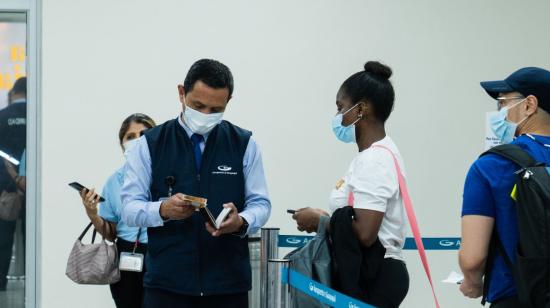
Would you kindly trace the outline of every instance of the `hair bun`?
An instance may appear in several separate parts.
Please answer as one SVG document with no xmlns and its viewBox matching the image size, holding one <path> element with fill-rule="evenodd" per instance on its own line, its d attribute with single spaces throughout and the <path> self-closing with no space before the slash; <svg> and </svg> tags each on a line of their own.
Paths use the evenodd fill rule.
<svg viewBox="0 0 550 308">
<path fill-rule="evenodd" d="M 392 75 L 392 72 L 391 68 L 377 61 L 368 61 L 364 66 L 364 71 L 368 73 L 376 76 L 382 79 L 388 80 Z"/>
</svg>

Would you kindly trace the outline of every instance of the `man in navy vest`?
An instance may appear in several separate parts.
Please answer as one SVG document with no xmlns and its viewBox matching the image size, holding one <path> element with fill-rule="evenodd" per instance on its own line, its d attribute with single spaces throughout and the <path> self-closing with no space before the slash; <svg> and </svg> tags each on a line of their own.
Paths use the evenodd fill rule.
<svg viewBox="0 0 550 308">
<path fill-rule="evenodd" d="M 146 273 L 144 279 L 145 290 L 144 307 L 248 307 L 247 291 L 251 289 L 251 272 L 246 235 L 254 233 L 265 224 L 270 214 L 271 206 L 267 190 L 260 151 L 250 132 L 221 119 L 233 92 L 233 77 L 228 67 L 218 61 L 204 59 L 192 64 L 183 85 L 178 85 L 179 96 L 183 111 L 178 117 L 146 132 L 128 154 L 125 179 L 121 194 L 123 203 L 122 217 L 129 226 L 147 227 L 149 239 L 148 253 L 145 262 Z M 231 208 L 231 213 L 217 230 L 210 226 L 188 201 L 183 199 L 183 194 L 206 198 L 210 210 L 215 218 L 225 208 Z"/>
</svg>

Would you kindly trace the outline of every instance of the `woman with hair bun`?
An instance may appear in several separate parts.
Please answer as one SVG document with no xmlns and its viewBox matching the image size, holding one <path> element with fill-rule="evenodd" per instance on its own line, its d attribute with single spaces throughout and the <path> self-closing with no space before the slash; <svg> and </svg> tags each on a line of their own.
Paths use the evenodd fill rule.
<svg viewBox="0 0 550 308">
<path fill-rule="evenodd" d="M 377 307 L 398 307 L 406 296 L 409 286 L 409 276 L 402 254 L 406 233 L 406 214 L 401 194 L 393 156 L 397 159 L 404 177 L 404 165 L 397 146 L 386 133 L 385 124 L 393 109 L 394 101 L 394 91 L 390 79 L 393 71 L 387 66 L 378 62 L 371 61 L 364 64 L 364 70 L 351 75 L 341 86 L 336 97 L 337 112 L 332 122 L 332 128 L 336 138 L 345 143 L 356 143 L 359 153 L 352 161 L 346 174 L 337 183 L 330 196 L 329 204 L 332 217 L 329 229 L 334 243 L 334 229 L 341 229 L 341 225 L 334 225 L 337 213 L 346 210 L 350 213 L 351 234 L 355 236 L 358 249 L 362 252 L 361 269 L 365 266 L 369 268 L 369 275 L 364 276 L 362 272 L 357 287 L 360 299 Z M 330 216 L 324 210 L 310 208 L 298 209 L 293 216 L 300 231 L 315 232 L 322 215 Z M 333 279 L 336 285 L 342 285 L 350 282 L 343 279 L 338 283 L 338 272 Z M 339 259 L 337 246 L 333 246 L 333 262 Z M 336 264 L 340 270 L 345 270 L 350 264 Z M 378 259 L 371 256 L 378 254 Z M 337 224 L 343 220 L 337 220 Z"/>
</svg>

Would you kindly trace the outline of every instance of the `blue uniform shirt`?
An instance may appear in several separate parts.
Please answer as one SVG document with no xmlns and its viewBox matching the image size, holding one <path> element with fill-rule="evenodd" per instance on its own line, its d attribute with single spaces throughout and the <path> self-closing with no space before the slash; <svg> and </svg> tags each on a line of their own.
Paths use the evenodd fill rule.
<svg viewBox="0 0 550 308">
<path fill-rule="evenodd" d="M 520 168 L 516 164 L 500 156 L 494 154 L 490 154 L 480 158 L 472 165 L 466 178 L 463 199 L 462 216 L 469 215 L 481 215 L 495 218 L 495 227 L 506 251 L 511 260 L 515 263 L 516 255 L 515 250 L 517 246 L 519 237 L 515 204 L 510 195 L 516 180 L 515 172 Z M 512 276 L 501 255 L 497 254 L 494 265 L 488 298 L 489 303 L 517 295 Z M 550 137 L 524 135 L 517 138 L 512 144 L 518 145 L 525 150 L 537 161 L 550 164 L 550 147 L 544 144 L 550 145 Z"/>
<path fill-rule="evenodd" d="M 99 215 L 106 220 L 117 224 L 117 237 L 121 238 L 126 241 L 135 242 L 139 228 L 128 226 L 121 218 L 122 203 L 121 198 L 121 191 L 124 180 L 124 166 L 116 171 L 113 175 L 111 175 L 104 186 L 102 194 L 106 201 L 100 204 Z M 140 236 L 140 243 L 145 244 L 148 242 L 146 228 L 142 228 Z"/>
</svg>

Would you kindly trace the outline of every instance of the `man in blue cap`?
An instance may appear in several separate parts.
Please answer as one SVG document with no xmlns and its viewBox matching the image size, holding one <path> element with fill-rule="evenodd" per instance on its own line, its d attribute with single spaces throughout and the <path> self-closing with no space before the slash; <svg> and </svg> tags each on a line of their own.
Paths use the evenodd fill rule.
<svg viewBox="0 0 550 308">
<path fill-rule="evenodd" d="M 470 168 L 465 183 L 462 212 L 462 243 L 459 255 L 459 262 L 465 278 L 459 289 L 466 297 L 477 298 L 483 295 L 492 307 L 521 307 L 514 278 L 502 255 L 498 251 L 493 255 L 488 252 L 494 229 L 510 261 L 515 264 L 516 260 L 516 248 L 519 242 L 518 220 L 515 203 L 511 196 L 516 180 L 516 172 L 521 168 L 515 163 L 499 155 L 487 154 L 476 160 Z M 535 67 L 527 67 L 516 71 L 504 80 L 481 82 L 481 85 L 490 96 L 497 100 L 498 111 L 491 116 L 491 128 L 504 145 L 510 143 L 520 147 L 535 160 L 550 165 L 550 71 Z M 488 285 L 485 293 L 483 283 L 484 274 Z M 489 267 L 486 273 L 486 264 L 493 264 Z"/>
</svg>

